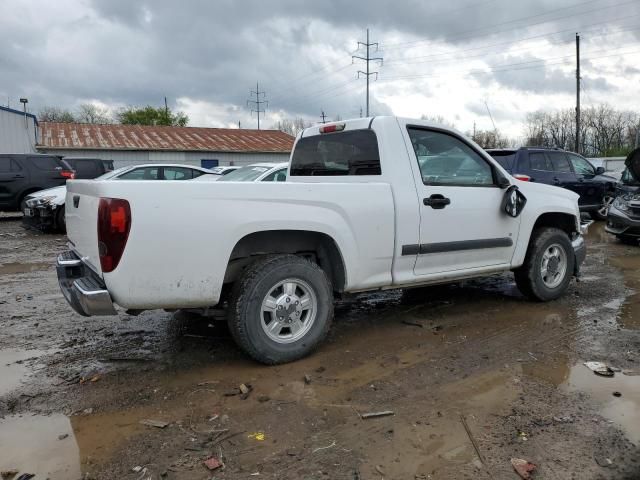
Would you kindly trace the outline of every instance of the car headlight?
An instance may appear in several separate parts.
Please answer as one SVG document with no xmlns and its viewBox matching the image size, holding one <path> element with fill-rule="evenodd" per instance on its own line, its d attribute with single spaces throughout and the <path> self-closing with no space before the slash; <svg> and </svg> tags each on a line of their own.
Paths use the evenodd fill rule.
<svg viewBox="0 0 640 480">
<path fill-rule="evenodd" d="M 56 196 L 51 195 L 53 196 L 47 196 L 39 197 L 30 201 L 33 205 L 34 206 L 49 206 L 56 198 Z"/>
<path fill-rule="evenodd" d="M 613 207 L 621 211 L 626 212 L 630 211 L 629 201 L 631 199 L 629 195 L 627 195 L 617 196 L 613 203 Z"/>
</svg>

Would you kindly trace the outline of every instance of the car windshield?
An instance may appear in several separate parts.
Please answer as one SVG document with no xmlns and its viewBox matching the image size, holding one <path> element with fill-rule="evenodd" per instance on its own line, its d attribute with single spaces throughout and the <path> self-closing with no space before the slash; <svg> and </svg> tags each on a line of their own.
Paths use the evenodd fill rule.
<svg viewBox="0 0 640 480">
<path fill-rule="evenodd" d="M 104 180 L 109 179 L 122 173 L 131 168 L 132 167 L 121 167 L 121 168 L 114 170 L 108 172 L 100 176 L 95 178 L 95 180 Z"/>
<path fill-rule="evenodd" d="M 233 171 L 219 179 L 218 181 L 235 181 L 248 182 L 255 181 L 259 177 L 271 169 L 273 167 L 263 166 L 257 166 L 245 166 Z"/>
</svg>

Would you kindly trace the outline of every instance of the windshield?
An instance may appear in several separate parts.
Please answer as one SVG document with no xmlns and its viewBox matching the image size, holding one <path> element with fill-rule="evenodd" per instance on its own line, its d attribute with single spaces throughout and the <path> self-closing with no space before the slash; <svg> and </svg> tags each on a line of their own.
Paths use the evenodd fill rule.
<svg viewBox="0 0 640 480">
<path fill-rule="evenodd" d="M 108 172 L 100 176 L 95 178 L 95 180 L 104 180 L 109 179 L 118 175 L 131 168 L 132 167 L 121 167 L 121 168 L 114 170 Z"/>
<path fill-rule="evenodd" d="M 248 182 L 255 181 L 259 177 L 272 168 L 273 167 L 261 166 L 245 166 L 233 171 L 219 179 L 220 182 L 225 181 L 235 181 Z"/>
</svg>

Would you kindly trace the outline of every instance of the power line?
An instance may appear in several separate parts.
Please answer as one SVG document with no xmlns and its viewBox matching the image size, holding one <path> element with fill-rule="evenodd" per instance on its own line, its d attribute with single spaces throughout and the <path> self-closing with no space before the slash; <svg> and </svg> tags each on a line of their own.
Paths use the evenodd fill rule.
<svg viewBox="0 0 640 480">
<path fill-rule="evenodd" d="M 358 42 L 358 47 L 362 46 L 366 47 L 366 57 L 356 55 L 352 55 L 352 61 L 355 59 L 359 59 L 366 62 L 366 72 L 359 70 L 358 73 L 358 78 L 360 78 L 360 74 L 364 75 L 366 79 L 366 117 L 369 117 L 369 91 L 370 93 L 369 84 L 369 78 L 371 75 L 375 75 L 377 80 L 378 72 L 370 72 L 370 62 L 380 62 L 380 66 L 383 61 L 383 57 L 370 57 L 370 47 L 375 46 L 377 51 L 379 46 L 377 42 L 373 43 L 370 42 L 369 34 L 369 30 L 367 27 L 366 34 L 366 43 L 362 42 Z"/>
<path fill-rule="evenodd" d="M 260 130 L 260 114 L 265 113 L 265 109 L 261 108 L 261 105 L 269 106 L 265 96 L 267 94 L 263 91 L 260 93 L 258 81 L 256 84 L 256 90 L 250 92 L 250 95 L 255 95 L 256 100 L 247 100 L 247 106 L 254 105 L 251 109 L 251 113 L 256 112 L 257 114 L 257 122 L 258 130 Z M 265 100 L 260 100 L 260 98 L 265 98 Z"/>
</svg>

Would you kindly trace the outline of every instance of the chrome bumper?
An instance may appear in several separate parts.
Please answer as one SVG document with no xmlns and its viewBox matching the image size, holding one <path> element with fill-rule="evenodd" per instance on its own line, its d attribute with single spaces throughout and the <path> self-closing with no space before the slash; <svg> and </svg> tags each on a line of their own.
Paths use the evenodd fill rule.
<svg viewBox="0 0 640 480">
<path fill-rule="evenodd" d="M 574 252 L 575 257 L 574 274 L 577 278 L 580 273 L 580 267 L 584 261 L 586 257 L 586 244 L 583 235 L 576 235 L 572 241 L 572 245 Z"/>
<path fill-rule="evenodd" d="M 116 311 L 109 293 L 104 286 L 100 278 L 82 263 L 81 259 L 73 252 L 67 251 L 58 256 L 56 266 L 59 285 L 63 295 L 67 301 L 76 312 L 83 316 L 106 315 L 117 315 Z"/>
</svg>

